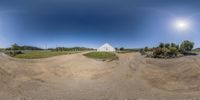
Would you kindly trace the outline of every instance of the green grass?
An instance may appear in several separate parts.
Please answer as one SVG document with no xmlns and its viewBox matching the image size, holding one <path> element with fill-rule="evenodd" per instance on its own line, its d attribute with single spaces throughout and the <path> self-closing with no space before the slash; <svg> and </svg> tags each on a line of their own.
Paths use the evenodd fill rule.
<svg viewBox="0 0 200 100">
<path fill-rule="evenodd" d="M 200 53 L 200 50 L 193 50 L 192 52 L 196 53 Z"/>
<path fill-rule="evenodd" d="M 57 52 L 45 51 L 32 51 L 32 52 L 21 54 L 14 56 L 16 58 L 31 59 L 46 58 L 55 56 L 64 55 L 76 53 L 77 53 L 79 52 L 71 51 L 66 51 L 60 52 L 62 51 Z"/>
<path fill-rule="evenodd" d="M 87 57 L 95 59 L 109 60 L 113 60 L 118 58 L 115 53 L 111 52 L 90 52 L 86 54 L 83 54 Z"/>
<path fill-rule="evenodd" d="M 192 53 L 200 54 L 200 50 L 192 50 Z"/>
</svg>

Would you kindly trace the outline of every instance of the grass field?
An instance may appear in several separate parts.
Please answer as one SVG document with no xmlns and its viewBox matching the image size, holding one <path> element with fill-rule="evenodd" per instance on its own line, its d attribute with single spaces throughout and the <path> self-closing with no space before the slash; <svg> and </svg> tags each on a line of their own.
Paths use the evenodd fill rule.
<svg viewBox="0 0 200 100">
<path fill-rule="evenodd" d="M 22 54 L 20 54 L 13 57 L 17 58 L 32 59 L 44 58 L 56 56 L 63 55 L 71 54 L 78 53 L 77 51 L 64 51 L 60 52 L 62 51 L 57 52 L 45 51 L 32 51 L 34 52 L 30 52 Z"/>
<path fill-rule="evenodd" d="M 89 52 L 91 53 L 83 54 L 87 57 L 96 59 L 109 60 L 113 60 L 118 58 L 116 54 L 112 52 Z"/>
<path fill-rule="evenodd" d="M 200 54 L 200 50 L 192 50 L 192 53 Z"/>
</svg>

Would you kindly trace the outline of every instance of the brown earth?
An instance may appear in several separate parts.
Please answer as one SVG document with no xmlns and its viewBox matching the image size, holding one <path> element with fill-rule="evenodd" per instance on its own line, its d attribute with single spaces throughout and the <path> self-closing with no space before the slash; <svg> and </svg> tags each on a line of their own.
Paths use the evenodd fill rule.
<svg viewBox="0 0 200 100">
<path fill-rule="evenodd" d="M 110 62 L 105 62 L 87 58 L 80 54 L 65 55 L 56 57 L 41 59 L 34 60 L 18 59 L 9 57 L 3 54 L 0 54 L 0 100 L 200 100 L 200 56 L 191 56 L 173 59 L 157 59 L 145 58 L 139 54 L 135 53 L 119 54 L 119 60 L 114 61 Z"/>
</svg>

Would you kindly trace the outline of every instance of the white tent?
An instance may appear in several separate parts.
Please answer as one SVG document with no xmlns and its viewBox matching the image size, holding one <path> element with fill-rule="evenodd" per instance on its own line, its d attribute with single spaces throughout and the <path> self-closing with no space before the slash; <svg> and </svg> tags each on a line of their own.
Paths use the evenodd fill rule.
<svg viewBox="0 0 200 100">
<path fill-rule="evenodd" d="M 97 51 L 112 52 L 116 51 L 115 50 L 115 48 L 113 48 L 110 44 L 106 43 L 105 44 L 98 48 Z"/>
</svg>

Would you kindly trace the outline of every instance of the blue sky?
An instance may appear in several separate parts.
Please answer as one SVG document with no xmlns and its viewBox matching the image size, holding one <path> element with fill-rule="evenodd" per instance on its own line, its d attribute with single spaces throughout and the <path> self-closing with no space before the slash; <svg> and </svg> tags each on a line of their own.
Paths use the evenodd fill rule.
<svg viewBox="0 0 200 100">
<path fill-rule="evenodd" d="M 9 47 L 11 44 L 16 43 L 22 45 L 31 45 L 41 47 L 45 47 L 45 43 L 49 47 L 63 46 L 67 47 L 80 46 L 96 48 L 106 42 L 110 43 L 115 47 L 139 48 L 146 46 L 152 47 L 157 45 L 161 42 L 172 42 L 179 43 L 186 39 L 195 42 L 195 47 L 200 47 L 200 26 L 200 0 L 11 0 L 0 0 L 0 47 Z M 186 30 L 177 30 L 173 24 L 175 20 L 186 19 L 189 24 L 189 28 Z"/>
</svg>

